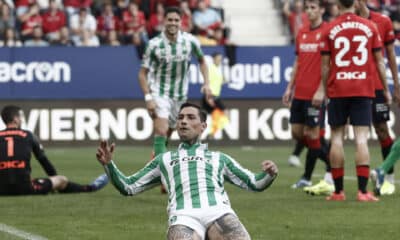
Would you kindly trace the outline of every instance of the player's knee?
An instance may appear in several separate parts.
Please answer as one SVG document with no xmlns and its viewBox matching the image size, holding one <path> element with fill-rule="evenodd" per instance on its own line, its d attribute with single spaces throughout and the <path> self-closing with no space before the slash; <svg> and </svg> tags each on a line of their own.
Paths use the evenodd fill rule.
<svg viewBox="0 0 400 240">
<path fill-rule="evenodd" d="M 343 141 L 342 137 L 338 136 L 332 136 L 331 141 L 331 145 L 339 146 L 343 146 Z"/>
<path fill-rule="evenodd" d="M 53 190 L 61 190 L 65 188 L 68 182 L 68 180 L 65 176 L 59 175 L 55 175 L 57 176 L 53 176 L 49 177 L 50 181 L 52 182 L 52 186 Z"/>
<path fill-rule="evenodd" d="M 66 185 L 67 187 L 68 182 L 68 178 L 66 176 L 60 175 L 58 176 L 56 177 L 58 177 L 59 185 L 59 189 L 65 189 Z"/>
<path fill-rule="evenodd" d="M 188 239 L 199 240 L 202 238 L 194 230 L 186 226 L 182 225 L 174 225 L 168 228 L 167 239 L 170 240 L 183 240 Z"/>
<path fill-rule="evenodd" d="M 238 240 L 251 240 L 250 236 L 245 228 L 238 218 L 235 215 L 231 214 L 226 214 L 215 221 L 209 228 L 207 232 L 207 234 L 210 239 L 217 239 Z"/>
<path fill-rule="evenodd" d="M 359 136 L 355 138 L 355 143 L 357 147 L 360 147 L 367 146 L 367 139 L 369 139 L 365 136 Z"/>
<path fill-rule="evenodd" d="M 304 137 L 303 133 L 298 131 L 292 131 L 292 136 L 295 140 L 300 141 L 302 141 Z"/>
</svg>

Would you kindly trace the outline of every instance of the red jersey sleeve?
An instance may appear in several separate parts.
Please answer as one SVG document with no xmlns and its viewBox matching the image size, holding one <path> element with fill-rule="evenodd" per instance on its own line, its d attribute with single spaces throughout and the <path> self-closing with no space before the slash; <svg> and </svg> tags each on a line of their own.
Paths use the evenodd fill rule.
<svg viewBox="0 0 400 240">
<path fill-rule="evenodd" d="M 295 40 L 295 54 L 298 55 L 299 53 L 299 38 L 300 32 L 299 32 L 296 37 Z"/>
<path fill-rule="evenodd" d="M 324 29 L 326 30 L 322 32 L 321 40 L 319 46 L 321 55 L 330 54 L 331 52 L 329 41 L 329 29 L 328 27 Z"/>
<path fill-rule="evenodd" d="M 395 41 L 395 37 L 394 30 L 392 22 L 388 19 L 388 21 L 386 21 L 385 28 L 385 35 L 383 40 L 382 38 L 383 43 L 386 45 L 393 43 Z"/>
<path fill-rule="evenodd" d="M 378 30 L 375 25 L 371 24 L 371 28 L 373 32 L 372 41 L 372 49 L 373 51 L 377 51 L 381 50 L 382 46 L 382 41 L 379 34 Z"/>
</svg>

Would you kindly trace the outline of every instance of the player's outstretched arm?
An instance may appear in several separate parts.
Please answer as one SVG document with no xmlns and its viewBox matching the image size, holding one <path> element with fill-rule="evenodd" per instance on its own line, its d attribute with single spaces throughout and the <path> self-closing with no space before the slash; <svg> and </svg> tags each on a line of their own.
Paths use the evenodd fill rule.
<svg viewBox="0 0 400 240">
<path fill-rule="evenodd" d="M 236 185 L 247 190 L 260 192 L 264 190 L 270 186 L 277 176 L 278 172 L 277 166 L 271 161 L 267 160 L 262 163 L 262 168 L 263 172 L 256 174 L 247 169 L 243 167 L 236 161 L 232 158 L 224 154 L 223 153 L 221 157 L 225 163 L 225 176 L 227 180 Z"/>
<path fill-rule="evenodd" d="M 105 170 L 110 180 L 120 193 L 124 195 L 134 195 L 144 191 L 153 187 L 160 184 L 160 172 L 158 166 L 159 160 L 155 159 L 155 160 L 149 163 L 143 168 L 136 173 L 128 177 L 123 174 L 117 167 L 112 160 L 115 147 L 115 145 L 113 142 L 110 146 L 106 140 L 102 140 L 96 154 L 97 160 L 103 165 Z"/>
</svg>

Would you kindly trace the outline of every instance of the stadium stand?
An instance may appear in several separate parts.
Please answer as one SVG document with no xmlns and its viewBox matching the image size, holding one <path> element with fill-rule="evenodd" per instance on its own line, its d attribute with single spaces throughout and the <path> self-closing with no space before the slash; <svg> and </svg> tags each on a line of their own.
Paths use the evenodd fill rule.
<svg viewBox="0 0 400 240">
<path fill-rule="evenodd" d="M 41 27 L 43 34 L 43 40 L 53 45 L 97 46 L 102 45 L 136 45 L 139 50 L 143 49 L 148 39 L 158 34 L 162 27 L 163 13 L 166 6 L 179 6 L 183 12 L 182 29 L 197 35 L 203 45 L 288 45 L 296 31 L 301 25 L 306 23 L 302 6 L 302 0 L 276 0 L 272 1 L 258 0 L 252 0 L 252 4 L 245 4 L 240 0 L 180 0 L 80 0 L 0 0 L 0 45 L 5 46 L 24 46 L 24 42 L 33 38 L 33 31 L 34 27 Z M 397 39 L 396 44 L 400 45 L 400 0 L 370 0 L 368 4 L 371 9 L 381 12 L 392 19 Z M 326 4 L 325 21 L 330 21 L 338 15 L 338 9 L 334 0 L 325 0 Z M 86 28 L 77 28 L 76 23 L 79 15 L 86 11 L 85 21 Z M 13 34 L 10 29 L 15 29 Z M 9 42 L 10 38 L 16 38 Z"/>
<path fill-rule="evenodd" d="M 232 29 L 231 37 L 231 41 L 238 45 L 285 45 L 289 43 L 289 39 L 284 30 L 280 17 L 280 10 L 275 7 L 274 1 L 256 0 L 252 0 L 251 4 L 243 4 L 243 1 L 239 0 L 230 0 L 229 3 L 225 3 L 224 7 L 226 14 L 226 20 Z"/>
<path fill-rule="evenodd" d="M 196 34 L 205 45 L 223 45 L 228 42 L 230 29 L 224 22 L 224 7 L 222 0 L 179 0 L 82 0 L 0 0 L 0 39 L 2 46 L 23 46 L 25 41 L 33 39 L 33 31 L 36 27 L 42 30 L 42 40 L 52 45 L 94 46 L 105 45 L 135 45 L 142 51 L 148 39 L 158 34 L 163 26 L 163 15 L 165 7 L 176 6 L 182 9 L 183 14 L 182 26 L 183 30 Z M 15 42 L 6 40 L 10 38 L 15 38 Z M 14 29 L 13 33 L 10 29 Z"/>
</svg>

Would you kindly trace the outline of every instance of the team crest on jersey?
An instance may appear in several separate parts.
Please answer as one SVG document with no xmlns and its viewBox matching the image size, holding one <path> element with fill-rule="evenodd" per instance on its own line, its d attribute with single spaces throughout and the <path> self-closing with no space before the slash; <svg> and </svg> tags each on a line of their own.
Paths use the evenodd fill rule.
<svg viewBox="0 0 400 240">
<path fill-rule="evenodd" d="M 321 36 L 321 33 L 318 33 L 316 36 L 316 40 L 319 40 Z"/>
<path fill-rule="evenodd" d="M 304 40 L 307 36 L 308 35 L 304 33 L 302 36 L 302 37 Z"/>
</svg>

